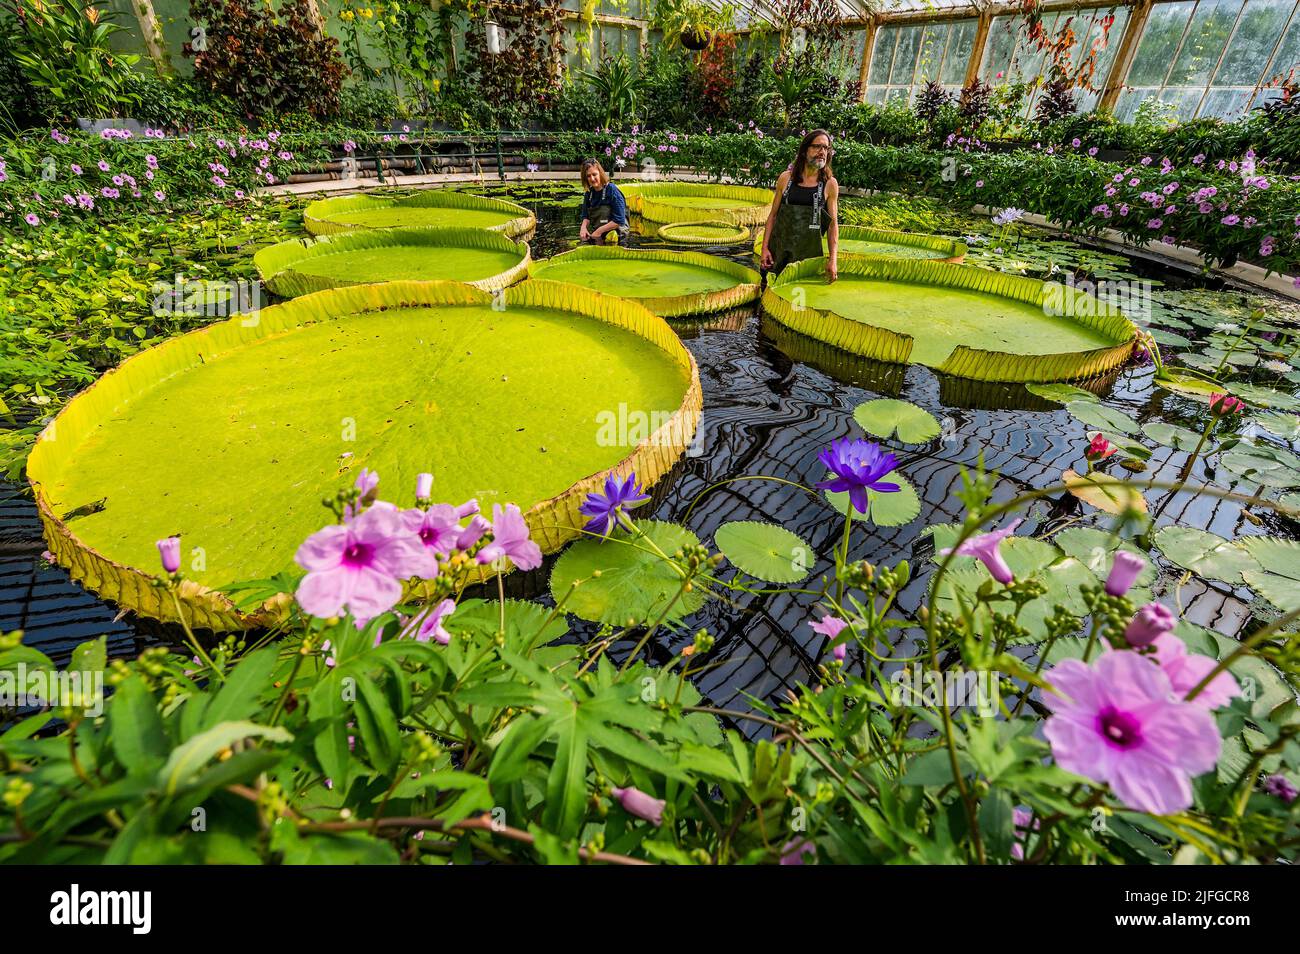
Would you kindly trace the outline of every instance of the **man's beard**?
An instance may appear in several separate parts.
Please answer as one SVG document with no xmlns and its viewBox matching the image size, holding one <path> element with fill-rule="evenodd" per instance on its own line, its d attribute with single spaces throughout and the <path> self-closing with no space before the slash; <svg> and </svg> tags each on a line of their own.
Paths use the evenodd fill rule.
<svg viewBox="0 0 1300 954">
<path fill-rule="evenodd" d="M 826 165 L 827 160 L 823 157 L 818 157 L 809 159 L 809 165 L 818 169 L 819 170 L 823 169 Z"/>
</svg>

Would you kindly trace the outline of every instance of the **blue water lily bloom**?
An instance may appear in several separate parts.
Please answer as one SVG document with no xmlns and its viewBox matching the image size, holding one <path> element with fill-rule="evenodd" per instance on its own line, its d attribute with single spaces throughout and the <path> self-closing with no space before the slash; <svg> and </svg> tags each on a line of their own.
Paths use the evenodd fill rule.
<svg viewBox="0 0 1300 954">
<path fill-rule="evenodd" d="M 614 475 L 606 477 L 604 493 L 589 493 L 580 507 L 580 513 L 591 518 L 584 526 L 585 531 L 607 537 L 617 523 L 631 530 L 633 526 L 625 511 L 645 503 L 651 498 L 643 492 L 637 482 L 635 473 L 631 473 L 621 485 Z"/>
<path fill-rule="evenodd" d="M 850 501 L 854 509 L 863 514 L 867 513 L 869 500 L 867 491 L 896 492 L 900 490 L 899 484 L 880 480 L 897 468 L 898 462 L 894 454 L 884 452 L 878 444 L 859 439 L 840 439 L 832 443 L 831 447 L 820 452 L 818 458 L 832 472 L 833 477 L 815 484 L 818 488 L 833 492 L 848 492 Z"/>
</svg>

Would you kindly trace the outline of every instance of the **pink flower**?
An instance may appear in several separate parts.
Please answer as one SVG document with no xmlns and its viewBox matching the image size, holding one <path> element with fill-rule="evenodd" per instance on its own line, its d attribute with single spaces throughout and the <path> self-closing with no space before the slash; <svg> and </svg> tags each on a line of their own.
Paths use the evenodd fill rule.
<svg viewBox="0 0 1300 954">
<path fill-rule="evenodd" d="M 1053 711 L 1043 729 L 1057 763 L 1063 770 L 1109 785 L 1127 807 L 1161 816 L 1182 811 L 1192 804 L 1191 778 L 1214 769 L 1222 745 L 1213 716 L 1205 708 L 1170 699 L 1172 687 L 1165 671 L 1133 652 L 1106 652 L 1091 667 L 1078 660 L 1064 660 L 1046 674 L 1057 692 L 1044 693 L 1043 702 Z"/>
<path fill-rule="evenodd" d="M 629 814 L 647 821 L 658 827 L 662 825 L 662 816 L 666 801 L 654 798 L 634 787 L 630 786 L 625 788 L 612 788 L 611 793 L 614 797 L 618 798 L 623 809 Z"/>
<path fill-rule="evenodd" d="M 1172 631 L 1176 622 L 1174 614 L 1161 603 L 1151 602 L 1140 608 L 1126 628 L 1124 634 L 1125 638 L 1130 645 L 1139 648 L 1149 645 L 1162 636 Z"/>
<path fill-rule="evenodd" d="M 427 562 L 418 539 L 408 531 L 398 510 L 390 504 L 377 503 L 346 523 L 326 527 L 309 537 L 298 549 L 294 559 L 308 572 L 299 585 L 296 595 L 299 604 L 309 615 L 325 618 L 341 615 L 346 608 L 361 623 L 389 610 L 401 599 L 403 589 L 401 581 L 420 574 Z"/>
<path fill-rule="evenodd" d="M 460 525 L 460 520 L 478 513 L 478 502 L 473 499 L 458 507 L 447 504 L 433 505 L 426 510 L 412 509 L 403 512 L 403 521 L 408 531 L 416 536 L 425 551 L 426 567 L 421 576 L 429 578 L 438 576 L 438 561 L 450 554 L 457 546 L 457 542 L 464 529 Z"/>
<path fill-rule="evenodd" d="M 514 504 L 507 504 L 503 509 L 499 504 L 493 507 L 492 533 L 493 539 L 476 554 L 476 560 L 481 564 L 487 564 L 506 556 L 520 570 L 531 570 L 541 565 L 542 559 L 540 547 L 530 539 L 530 531 L 519 507 Z"/>
<path fill-rule="evenodd" d="M 846 621 L 835 616 L 829 615 L 824 617 L 819 621 L 809 623 L 811 628 L 831 641 L 835 640 L 848 625 Z M 833 647 L 832 654 L 837 661 L 843 662 L 846 655 L 847 643 L 842 642 Z"/>
<path fill-rule="evenodd" d="M 443 623 L 454 611 L 456 607 L 452 600 L 446 599 L 414 619 L 402 636 L 409 636 L 420 642 L 428 642 L 431 638 L 442 645 L 450 644 L 451 634 L 444 628 Z"/>
<path fill-rule="evenodd" d="M 1226 394 L 1215 392 L 1210 395 L 1210 412 L 1216 416 L 1225 416 L 1241 412 L 1245 406 L 1243 401 L 1236 397 Z"/>
<path fill-rule="evenodd" d="M 1217 666 L 1217 662 L 1210 657 L 1197 654 L 1189 654 L 1183 641 L 1171 633 L 1165 633 L 1154 639 L 1155 657 L 1180 700 Z M 1236 679 L 1225 669 L 1216 675 L 1197 696 L 1190 700 L 1190 704 L 1209 710 L 1221 708 L 1241 693 Z"/>
<path fill-rule="evenodd" d="M 433 483 L 434 479 L 432 473 L 419 473 L 416 479 L 416 487 L 415 494 L 417 499 L 427 499 L 431 497 Z"/>
<path fill-rule="evenodd" d="M 1105 592 L 1112 596 L 1123 596 L 1128 592 L 1142 571 L 1146 566 L 1147 562 L 1141 555 L 1122 549 L 1117 551 L 1113 559 L 1112 566 L 1105 585 Z"/>
<path fill-rule="evenodd" d="M 779 865 L 804 865 L 804 855 L 810 855 L 816 859 L 816 848 L 814 843 L 804 838 L 797 838 L 787 842 L 782 846 Z"/>
<path fill-rule="evenodd" d="M 35 213 L 29 213 L 24 216 L 25 222 L 30 226 L 35 227 L 40 225 L 40 219 Z"/>
<path fill-rule="evenodd" d="M 1085 452 L 1086 458 L 1090 461 L 1098 461 L 1117 452 L 1118 449 L 1112 444 L 1101 434 L 1097 433 L 1092 438 L 1088 447 Z"/>
<path fill-rule="evenodd" d="M 974 536 L 962 543 L 956 550 L 957 556 L 974 556 L 983 563 L 995 580 L 1004 584 L 1010 584 L 1014 579 L 1014 575 L 1000 553 L 1000 545 L 1003 539 L 1011 535 L 1024 519 L 1018 518 L 1001 530 Z M 946 556 L 953 552 L 951 548 L 946 548 L 940 551 L 940 556 Z"/>
<path fill-rule="evenodd" d="M 156 545 L 160 555 L 161 563 L 165 572 L 170 575 L 175 574 L 179 571 L 181 559 L 180 554 L 180 536 L 171 536 L 158 541 Z"/>
</svg>

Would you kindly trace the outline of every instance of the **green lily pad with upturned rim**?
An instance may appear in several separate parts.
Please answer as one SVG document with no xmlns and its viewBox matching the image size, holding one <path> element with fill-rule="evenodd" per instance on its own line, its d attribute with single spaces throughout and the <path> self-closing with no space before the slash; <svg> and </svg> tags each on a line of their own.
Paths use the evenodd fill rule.
<svg viewBox="0 0 1300 954">
<path fill-rule="evenodd" d="M 321 199 L 308 204 L 303 211 L 304 226 L 314 235 L 325 235 L 360 229 L 374 229 L 451 226 L 488 229 L 505 233 L 509 238 L 521 238 L 531 234 L 536 226 L 536 216 L 524 207 L 505 200 L 446 189 L 430 189 L 408 195 L 374 192 Z"/>
</svg>

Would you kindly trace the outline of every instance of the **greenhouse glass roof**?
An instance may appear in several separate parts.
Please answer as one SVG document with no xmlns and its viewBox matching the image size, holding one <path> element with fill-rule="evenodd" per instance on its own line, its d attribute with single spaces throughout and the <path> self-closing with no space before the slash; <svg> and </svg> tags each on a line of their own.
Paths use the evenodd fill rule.
<svg viewBox="0 0 1300 954">
<path fill-rule="evenodd" d="M 976 12 L 992 5 L 992 0 L 875 0 L 871 2 L 864 0 L 837 0 L 842 14 L 847 19 L 864 19 L 874 14 L 904 13 L 926 11 L 942 11 L 966 9 Z M 712 7 L 721 8 L 730 4 L 749 14 L 752 19 L 770 22 L 776 18 L 774 3 L 769 0 L 704 0 Z"/>
</svg>

